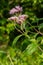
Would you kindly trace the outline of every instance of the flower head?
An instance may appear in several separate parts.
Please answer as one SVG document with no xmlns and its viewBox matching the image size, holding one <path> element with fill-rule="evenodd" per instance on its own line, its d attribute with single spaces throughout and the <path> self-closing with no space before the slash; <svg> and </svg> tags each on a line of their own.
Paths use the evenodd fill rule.
<svg viewBox="0 0 43 65">
<path fill-rule="evenodd" d="M 8 20 L 12 20 L 19 24 L 23 23 L 26 19 L 28 16 L 26 15 L 20 15 L 17 17 L 18 16 L 13 16 L 9 18 L 8 19 Z"/>
<path fill-rule="evenodd" d="M 15 8 L 12 8 L 9 13 L 9 14 L 13 14 L 19 12 L 23 11 L 22 10 L 22 7 L 18 6 L 15 6 Z"/>
<path fill-rule="evenodd" d="M 14 16 L 7 19 L 10 20 L 17 21 L 18 19 L 18 17 L 16 16 Z"/>
<path fill-rule="evenodd" d="M 24 18 L 24 19 L 28 18 L 28 15 L 22 14 L 24 15 L 19 15 L 19 18 Z"/>
<path fill-rule="evenodd" d="M 22 7 L 18 6 L 15 6 L 15 7 L 20 13 L 22 11 Z"/>
<path fill-rule="evenodd" d="M 28 17 L 28 15 L 19 15 L 19 19 L 22 19 L 20 20 L 25 21 Z"/>
<path fill-rule="evenodd" d="M 9 13 L 9 14 L 13 14 L 18 12 L 18 10 L 14 8 L 12 8 Z"/>
</svg>

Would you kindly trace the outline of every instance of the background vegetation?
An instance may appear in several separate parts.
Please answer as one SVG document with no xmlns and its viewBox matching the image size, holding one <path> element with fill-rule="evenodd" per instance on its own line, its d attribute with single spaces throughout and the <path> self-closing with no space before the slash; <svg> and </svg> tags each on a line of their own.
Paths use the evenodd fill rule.
<svg viewBox="0 0 43 65">
<path fill-rule="evenodd" d="M 43 65 L 43 0 L 0 0 L 0 65 Z M 15 8 L 13 7 L 17 6 L 19 5 L 24 8 L 23 9 L 22 15 L 23 14 L 24 14 L 28 15 L 28 19 L 25 21 L 26 22 L 22 24 L 24 25 L 20 25 L 18 24 L 16 25 L 12 22 L 14 21 L 8 21 L 8 18 L 12 16 L 9 14 L 10 9 Z"/>
</svg>

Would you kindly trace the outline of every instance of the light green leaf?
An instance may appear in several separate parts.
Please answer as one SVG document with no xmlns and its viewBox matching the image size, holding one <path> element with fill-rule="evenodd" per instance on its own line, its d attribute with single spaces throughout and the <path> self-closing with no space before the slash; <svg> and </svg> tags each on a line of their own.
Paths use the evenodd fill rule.
<svg viewBox="0 0 43 65">
<path fill-rule="evenodd" d="M 29 55 L 30 55 L 36 51 L 37 50 L 37 46 L 36 41 L 35 43 L 31 43 L 31 44 L 27 46 L 26 51 L 25 49 L 24 54 Z"/>
</svg>

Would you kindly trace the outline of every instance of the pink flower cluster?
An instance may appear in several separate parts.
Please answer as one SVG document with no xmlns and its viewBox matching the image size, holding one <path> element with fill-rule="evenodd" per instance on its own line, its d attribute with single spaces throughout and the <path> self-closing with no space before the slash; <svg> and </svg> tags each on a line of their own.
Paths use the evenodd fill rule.
<svg viewBox="0 0 43 65">
<path fill-rule="evenodd" d="M 12 8 L 9 13 L 9 14 L 13 14 L 19 12 L 23 11 L 22 10 L 22 7 L 18 6 L 15 6 L 15 8 Z"/>
<path fill-rule="evenodd" d="M 20 24 L 24 22 L 28 17 L 28 15 L 23 15 L 25 14 L 21 15 L 17 16 L 19 17 L 15 16 L 8 18 L 8 20 L 12 20 L 17 22 L 16 23 Z"/>
<path fill-rule="evenodd" d="M 24 22 L 28 17 L 28 15 L 23 15 L 25 14 L 21 15 L 19 14 L 18 16 L 16 15 L 9 18 L 7 19 L 10 20 L 17 22 L 16 23 L 20 24 Z M 9 14 L 13 14 L 18 12 L 21 13 L 22 11 L 22 7 L 18 6 L 15 6 L 15 8 L 12 8 L 9 13 Z"/>
<path fill-rule="evenodd" d="M 9 20 L 15 21 L 19 18 L 17 16 L 13 16 L 9 18 L 7 19 Z"/>
</svg>

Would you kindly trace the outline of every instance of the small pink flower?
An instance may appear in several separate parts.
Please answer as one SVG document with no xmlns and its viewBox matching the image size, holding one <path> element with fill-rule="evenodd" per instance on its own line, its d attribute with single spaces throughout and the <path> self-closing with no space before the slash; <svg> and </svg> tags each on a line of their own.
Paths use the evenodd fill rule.
<svg viewBox="0 0 43 65">
<path fill-rule="evenodd" d="M 9 14 L 13 14 L 18 12 L 18 10 L 14 8 L 12 8 L 9 13 Z"/>
<path fill-rule="evenodd" d="M 7 19 L 10 20 L 17 21 L 18 19 L 18 17 L 16 16 L 14 16 Z"/>
<path fill-rule="evenodd" d="M 19 18 L 20 20 L 25 21 L 25 19 L 23 18 Z"/>
<path fill-rule="evenodd" d="M 26 15 L 22 14 L 24 15 L 19 15 L 19 18 L 24 18 L 24 19 L 28 18 L 28 15 Z"/>
<path fill-rule="evenodd" d="M 22 7 L 18 6 L 15 6 L 15 8 L 12 8 L 9 13 L 9 14 L 13 14 L 19 12 L 23 11 L 22 10 Z"/>
<path fill-rule="evenodd" d="M 18 6 L 15 6 L 15 7 L 18 11 L 22 11 L 22 7 Z"/>
<path fill-rule="evenodd" d="M 28 15 L 19 15 L 19 19 L 22 20 L 23 23 L 28 17 Z"/>
</svg>

